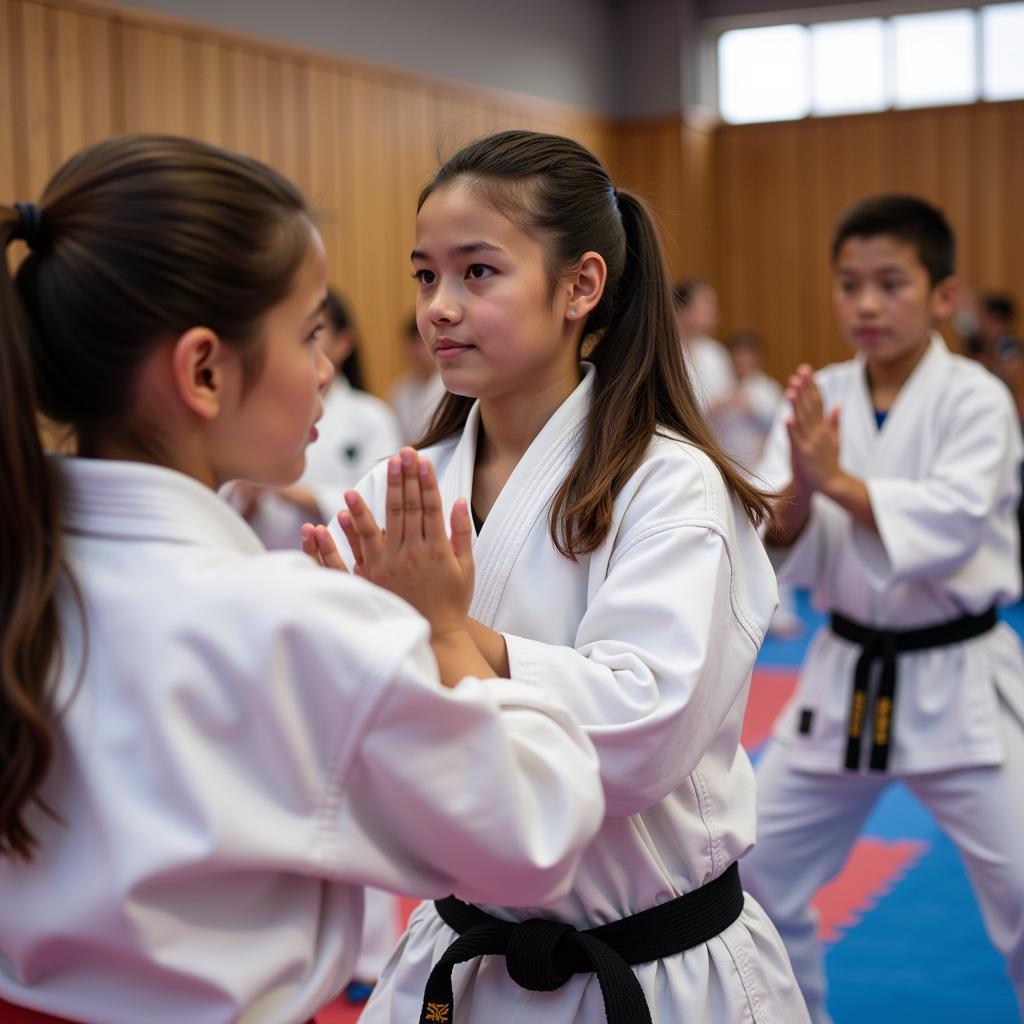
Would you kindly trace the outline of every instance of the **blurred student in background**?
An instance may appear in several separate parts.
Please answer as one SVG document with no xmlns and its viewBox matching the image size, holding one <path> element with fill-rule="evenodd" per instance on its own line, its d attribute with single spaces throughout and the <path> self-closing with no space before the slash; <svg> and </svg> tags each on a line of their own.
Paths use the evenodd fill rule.
<svg viewBox="0 0 1024 1024">
<path fill-rule="evenodd" d="M 390 403 L 398 419 L 403 443 L 412 445 L 425 435 L 430 419 L 446 392 L 432 357 L 423 342 L 414 315 L 406 322 L 403 338 L 405 356 L 409 369 L 394 383 L 390 396 Z"/>
<path fill-rule="evenodd" d="M 729 340 L 728 349 L 735 386 L 714 408 L 710 416 L 710 424 L 720 444 L 750 475 L 760 459 L 769 432 L 783 396 L 782 386 L 763 370 L 763 346 L 761 337 L 756 331 L 746 330 L 735 333 Z M 795 605 L 795 593 L 792 586 L 779 584 L 779 605 L 769 628 L 771 634 L 785 639 L 794 638 L 803 633 L 803 624 Z"/>
<path fill-rule="evenodd" d="M 712 415 L 720 403 L 727 399 L 735 387 L 735 379 L 729 355 L 723 346 L 712 337 L 718 326 L 718 300 L 714 289 L 706 282 L 691 277 L 679 283 L 674 288 L 673 296 L 677 322 L 687 370 L 694 382 L 696 394 L 706 415 Z"/>
</svg>

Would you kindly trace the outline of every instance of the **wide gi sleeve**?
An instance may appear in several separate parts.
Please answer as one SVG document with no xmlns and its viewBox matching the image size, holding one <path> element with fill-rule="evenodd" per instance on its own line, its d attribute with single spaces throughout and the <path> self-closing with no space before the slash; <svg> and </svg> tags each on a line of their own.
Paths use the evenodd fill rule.
<svg viewBox="0 0 1024 1024">
<path fill-rule="evenodd" d="M 592 593 L 572 647 L 541 642 L 505 633 L 511 675 L 559 697 L 586 729 L 598 752 L 609 815 L 624 816 L 643 811 L 680 786 L 693 771 L 749 681 L 752 666 L 777 599 L 774 577 L 754 529 L 745 522 L 742 541 L 720 508 L 708 507 L 706 474 L 715 478 L 712 489 L 725 502 L 725 488 L 709 460 L 702 467 L 690 455 L 654 459 L 644 467 L 645 478 L 630 498 L 616 537 L 605 577 Z"/>
<path fill-rule="evenodd" d="M 603 820 L 604 807 L 595 754 L 587 738 L 557 699 L 510 680 L 463 680 L 453 691 L 442 687 L 428 641 L 429 625 L 405 602 L 363 580 L 305 564 L 301 556 L 281 554 L 286 572 L 259 576 L 267 596 L 247 603 L 250 615 L 234 641 L 217 637 L 218 676 L 226 682 L 225 699 L 244 716 L 244 728 L 216 729 L 220 741 L 205 748 L 210 765 L 196 765 L 194 774 L 216 781 L 201 790 L 201 800 L 218 802 L 228 844 L 243 859 L 332 880 L 385 887 L 420 897 L 437 897 L 455 891 L 480 902 L 545 903 L 568 890 L 577 861 Z M 211 719 L 211 686 L 201 696 L 204 718 Z M 258 686 L 245 681 L 242 704 L 235 681 L 256 678 Z"/>
<path fill-rule="evenodd" d="M 995 380 L 973 379 L 951 396 L 937 449 L 925 474 L 916 480 L 905 477 L 869 477 L 865 480 L 878 532 L 855 523 L 854 538 L 867 569 L 879 586 L 954 573 L 975 554 L 990 517 L 1000 508 L 1015 507 L 1019 497 L 1020 431 L 1008 394 Z"/>
</svg>

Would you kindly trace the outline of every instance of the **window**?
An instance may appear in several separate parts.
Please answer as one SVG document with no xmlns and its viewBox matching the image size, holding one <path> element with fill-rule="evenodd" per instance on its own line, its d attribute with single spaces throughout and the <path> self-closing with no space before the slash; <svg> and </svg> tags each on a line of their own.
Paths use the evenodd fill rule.
<svg viewBox="0 0 1024 1024">
<path fill-rule="evenodd" d="M 720 95 L 719 104 L 724 119 L 739 123 L 800 118 L 809 114 L 808 57 L 805 28 L 797 25 L 785 25 L 761 29 L 738 30 L 724 33 L 719 40 Z"/>
<path fill-rule="evenodd" d="M 717 47 L 720 115 L 729 123 L 744 123 L 794 119 L 814 115 L 840 114 L 953 103 L 1024 98 L 1024 2 L 1017 1 L 972 8 L 874 18 L 734 29 L 720 34 Z"/>
<path fill-rule="evenodd" d="M 885 24 L 880 18 L 817 24 L 810 27 L 813 71 L 812 90 L 814 113 L 821 115 L 883 110 L 888 104 L 885 76 Z"/>
<path fill-rule="evenodd" d="M 974 12 L 963 10 L 896 17 L 891 19 L 895 78 L 894 99 L 896 107 L 904 107 L 970 102 L 977 98 L 975 54 L 975 17 Z"/>
<path fill-rule="evenodd" d="M 1024 97 L 1024 3 L 1008 3 L 981 8 L 982 69 L 982 96 L 988 100 L 1004 100 Z"/>
</svg>

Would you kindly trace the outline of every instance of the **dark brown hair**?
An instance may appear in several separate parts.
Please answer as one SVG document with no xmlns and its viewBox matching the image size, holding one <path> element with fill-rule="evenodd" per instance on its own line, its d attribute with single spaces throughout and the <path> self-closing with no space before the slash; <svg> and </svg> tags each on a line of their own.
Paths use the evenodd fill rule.
<svg viewBox="0 0 1024 1024">
<path fill-rule="evenodd" d="M 672 291 L 655 227 L 639 198 L 615 189 L 605 168 L 593 154 L 569 138 L 533 132 L 507 131 L 470 143 L 445 162 L 419 196 L 418 210 L 434 191 L 456 182 L 468 184 L 493 207 L 546 246 L 552 300 L 560 277 L 591 250 L 605 259 L 608 271 L 603 297 L 588 317 L 585 332 L 589 343 L 597 342 L 587 357 L 597 368 L 593 401 L 578 456 L 553 501 L 550 524 L 554 546 L 570 559 L 592 552 L 605 540 L 611 525 L 614 499 L 641 463 L 655 434 L 665 430 L 681 435 L 705 452 L 715 463 L 755 524 L 771 517 L 770 498 L 752 486 L 716 442 L 705 422 L 685 369 L 673 310 Z M 448 393 L 439 406 L 419 447 L 442 441 L 463 429 L 473 399 Z"/>
<path fill-rule="evenodd" d="M 833 264 L 837 259 L 842 245 L 850 238 L 871 238 L 883 235 L 889 236 L 914 247 L 919 261 L 926 268 L 932 288 L 955 272 L 955 235 L 942 211 L 917 197 L 904 195 L 883 195 L 864 199 L 843 215 L 833 234 L 831 253 Z"/>
<path fill-rule="evenodd" d="M 57 481 L 39 439 L 36 410 L 86 436 L 136 429 L 129 421 L 139 367 L 160 341 L 202 324 L 241 349 L 249 380 L 259 371 L 261 348 L 259 331 L 264 313 L 287 295 L 309 246 L 308 210 L 300 193 L 288 181 L 260 163 L 199 142 L 171 136 L 130 135 L 95 144 L 68 160 L 48 183 L 37 209 L 0 206 L 0 242 L 5 258 L 0 277 L 0 473 L 5 489 L 0 515 L 0 853 L 30 859 L 35 842 L 24 813 L 37 796 L 52 757 L 55 708 L 52 688 L 60 658 L 57 589 L 62 579 L 74 584 L 63 563 Z M 12 280 L 5 260 L 9 242 L 29 233 L 30 251 Z"/>
</svg>

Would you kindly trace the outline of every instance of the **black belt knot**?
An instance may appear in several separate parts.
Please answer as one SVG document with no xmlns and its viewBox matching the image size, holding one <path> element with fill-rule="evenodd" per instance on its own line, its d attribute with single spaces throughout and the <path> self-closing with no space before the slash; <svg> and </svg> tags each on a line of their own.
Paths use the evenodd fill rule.
<svg viewBox="0 0 1024 1024">
<path fill-rule="evenodd" d="M 513 926 L 508 935 L 505 953 L 508 975 L 519 985 L 528 990 L 544 992 L 558 990 L 575 972 L 575 961 L 569 948 L 573 936 L 579 933 L 572 926 L 559 922 L 540 919 L 529 919 Z"/>
<path fill-rule="evenodd" d="M 866 626 L 837 613 L 831 615 L 831 630 L 838 636 L 863 647 L 854 669 L 854 683 L 849 714 L 845 768 L 852 771 L 859 770 L 863 733 L 870 714 L 872 723 L 871 750 L 869 761 L 870 771 L 886 772 L 890 752 L 898 675 L 898 654 L 947 646 L 978 637 L 993 629 L 998 621 L 995 606 L 978 615 L 965 615 L 958 619 L 926 627 L 904 630 L 885 630 Z M 872 668 L 876 662 L 880 663 L 880 676 L 873 707 L 869 709 L 869 685 Z"/>
<path fill-rule="evenodd" d="M 505 955 L 508 974 L 518 985 L 532 991 L 555 991 L 576 973 L 595 973 L 602 992 L 608 1024 L 652 1024 L 642 988 L 630 965 L 662 959 L 708 941 L 733 923 L 742 911 L 744 900 L 737 864 L 733 864 L 720 876 L 704 886 L 668 902 L 608 924 L 581 931 L 565 923 L 539 919 L 510 923 L 451 896 L 434 904 L 443 921 L 460 934 L 433 967 L 426 986 L 420 1024 L 451 1024 L 455 1016 L 451 977 L 454 966 L 482 955 Z"/>
</svg>

